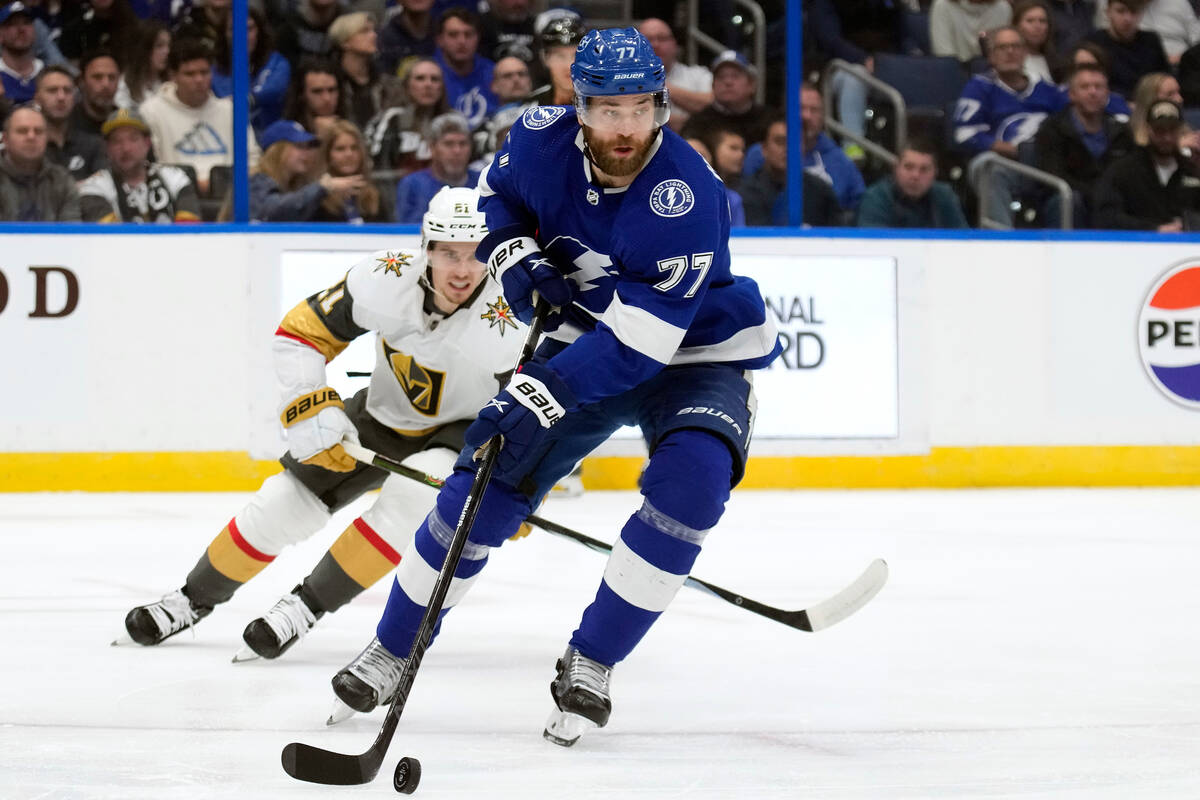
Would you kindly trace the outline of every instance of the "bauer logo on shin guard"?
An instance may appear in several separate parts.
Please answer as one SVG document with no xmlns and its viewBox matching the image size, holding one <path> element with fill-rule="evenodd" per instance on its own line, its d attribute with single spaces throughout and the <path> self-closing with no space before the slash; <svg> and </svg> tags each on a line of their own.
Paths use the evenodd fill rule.
<svg viewBox="0 0 1200 800">
<path fill-rule="evenodd" d="M 565 414 L 565 410 L 553 397 L 545 385 L 540 381 L 531 377 L 518 374 L 513 380 L 508 389 L 521 404 L 535 413 L 540 425 L 545 428 L 551 427 L 562 419 Z"/>
<path fill-rule="evenodd" d="M 314 416 L 326 408 L 331 407 L 345 408 L 337 391 L 329 387 L 325 387 L 302 396 L 290 403 L 281 416 L 281 421 L 284 427 L 288 427 L 297 422 Z"/>
</svg>

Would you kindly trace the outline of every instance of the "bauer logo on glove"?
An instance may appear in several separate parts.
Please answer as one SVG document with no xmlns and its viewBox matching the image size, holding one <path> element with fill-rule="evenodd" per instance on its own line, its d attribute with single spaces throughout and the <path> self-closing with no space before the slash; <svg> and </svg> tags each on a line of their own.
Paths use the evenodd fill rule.
<svg viewBox="0 0 1200 800">
<path fill-rule="evenodd" d="M 317 414 L 323 409 L 332 405 L 341 408 L 345 408 L 337 391 L 330 387 L 326 387 L 302 396 L 288 405 L 281 417 L 281 421 L 285 428 L 298 421 L 306 419 Z"/>
<path fill-rule="evenodd" d="M 284 408 L 280 418 L 285 430 L 289 452 L 293 458 L 302 463 L 340 472 L 352 472 L 357 465 L 356 460 L 346 452 L 341 443 L 345 438 L 357 442 L 357 432 L 353 424 L 345 413 L 343 403 L 338 393 L 330 387 L 324 387 L 297 397 Z"/>
</svg>

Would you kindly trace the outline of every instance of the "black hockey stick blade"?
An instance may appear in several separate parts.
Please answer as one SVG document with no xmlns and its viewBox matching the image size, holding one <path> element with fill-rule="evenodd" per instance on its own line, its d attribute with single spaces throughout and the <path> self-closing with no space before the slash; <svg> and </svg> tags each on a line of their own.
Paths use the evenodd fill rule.
<svg viewBox="0 0 1200 800">
<path fill-rule="evenodd" d="M 373 748 L 360 756 L 354 756 L 337 753 L 294 741 L 284 747 L 281 758 L 283 767 L 288 775 L 298 780 L 329 785 L 358 785 L 368 783 L 374 779 L 382 765 L 383 753 L 376 755 Z"/>
</svg>

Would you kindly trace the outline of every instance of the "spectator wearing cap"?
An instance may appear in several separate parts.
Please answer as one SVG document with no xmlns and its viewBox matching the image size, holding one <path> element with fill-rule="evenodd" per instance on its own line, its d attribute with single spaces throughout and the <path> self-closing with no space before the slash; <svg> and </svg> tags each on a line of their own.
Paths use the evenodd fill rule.
<svg viewBox="0 0 1200 800">
<path fill-rule="evenodd" d="M 530 0 L 489 0 L 487 12 L 482 14 L 479 19 L 480 37 L 479 52 L 485 57 L 497 62 L 506 57 L 515 57 L 527 65 L 534 61 L 535 23 Z"/>
<path fill-rule="evenodd" d="M 1200 172 L 1192 161 L 1180 154 L 1179 141 L 1183 126 L 1182 109 L 1171 100 L 1158 100 L 1149 107 L 1147 114 L 1147 144 L 1135 147 L 1133 151 L 1109 165 L 1097 183 L 1094 194 L 1094 221 L 1097 227 L 1109 229 L 1150 230 L 1169 233 L 1197 229 L 1196 216 L 1200 211 Z"/>
<path fill-rule="evenodd" d="M 197 175 L 197 189 L 202 197 L 208 195 L 209 175 L 213 165 L 233 165 L 233 106 L 230 98 L 217 98 L 211 91 L 212 52 L 199 40 L 184 39 L 173 42 L 168 61 L 170 80 L 154 95 L 144 101 L 138 109 L 150 129 L 153 150 L 160 162 L 191 166 Z M 258 162 L 259 150 L 252 129 L 247 130 L 247 155 L 251 166 Z"/>
<path fill-rule="evenodd" d="M 34 101 L 41 110 L 46 121 L 47 135 L 46 157 L 53 162 L 65 167 L 76 181 L 83 180 L 107 164 L 102 138 L 70 126 L 70 117 L 76 101 L 75 78 L 64 66 L 49 66 L 39 74 Z"/>
<path fill-rule="evenodd" d="M 333 48 L 333 41 L 328 35 L 328 31 L 333 22 L 342 12 L 338 0 L 299 0 L 285 16 L 277 32 L 278 49 L 295 68 L 304 57 L 329 57 Z"/>
<path fill-rule="evenodd" d="M 402 91 L 398 77 L 381 72 L 376 65 L 377 37 L 374 17 L 364 12 L 356 12 L 339 16 L 329 28 L 329 36 L 333 40 L 341 95 L 351 121 L 361 128 L 365 127 L 377 113 L 399 103 L 402 98 Z"/>
<path fill-rule="evenodd" d="M 399 0 L 380 28 L 378 45 L 379 51 L 378 59 L 381 68 L 384 72 L 402 77 L 406 72 L 412 60 L 421 57 L 432 57 L 436 49 L 436 33 L 432 11 L 434 0 Z"/>
<path fill-rule="evenodd" d="M 1129 126 L 1106 111 L 1109 101 L 1107 76 L 1099 66 L 1076 67 L 1068 82 L 1069 106 L 1046 119 L 1039 128 L 1035 138 L 1035 166 L 1062 179 L 1070 185 L 1074 198 L 1074 227 L 1088 227 L 1089 204 L 1095 184 L 1108 165 L 1132 150 L 1134 142 Z"/>
<path fill-rule="evenodd" d="M 0 83 L 3 89 L 3 96 L 10 103 L 15 105 L 28 102 L 33 99 L 36 89 L 35 85 L 37 76 L 46 65 L 34 55 L 35 34 L 33 13 L 20 1 L 0 7 Z"/>
<path fill-rule="evenodd" d="M 119 109 L 111 114 L 102 127 L 110 167 L 96 172 L 79 185 L 81 211 L 84 221 L 105 223 L 116 222 L 162 224 L 196 222 L 201 219 L 198 195 L 187 174 L 178 167 L 150 162 L 150 129 L 138 112 L 128 109 Z"/>
<path fill-rule="evenodd" d="M 107 118 L 116 108 L 115 100 L 120 78 L 120 69 L 116 58 L 111 51 L 101 48 L 85 53 L 80 60 L 80 72 L 78 78 L 79 99 L 71 113 L 70 122 L 72 128 L 101 138 L 101 127 Z"/>
<path fill-rule="evenodd" d="M 540 58 L 540 64 L 546 75 L 546 82 L 538 86 L 525 100 L 526 105 L 571 105 L 574 101 L 574 87 L 570 72 L 578 45 L 586 31 L 581 17 L 568 9 L 552 9 L 538 15 L 535 22 Z"/>
<path fill-rule="evenodd" d="M 1146 0 L 1114 0 L 1108 4 L 1105 14 L 1107 26 L 1090 34 L 1087 39 L 1101 47 L 1108 56 L 1110 85 L 1113 90 L 1127 97 L 1132 96 L 1138 81 L 1143 75 L 1154 72 L 1172 72 L 1161 39 L 1154 31 L 1138 30 L 1146 4 Z"/>
<path fill-rule="evenodd" d="M 419 223 L 430 200 L 444 186 L 473 188 L 477 184 L 479 172 L 469 168 L 471 149 L 470 128 L 466 118 L 457 112 L 450 112 L 434 119 L 430 126 L 429 144 L 431 159 L 429 166 L 405 176 L 397 185 L 396 208 L 396 221 L 403 223 Z"/>
<path fill-rule="evenodd" d="M 443 69 L 447 102 L 467 119 L 472 130 L 478 128 L 497 108 L 497 99 L 490 89 L 495 63 L 478 53 L 479 38 L 478 17 L 471 11 L 461 8 L 451 8 L 444 12 L 439 19 L 435 59 Z"/>
<path fill-rule="evenodd" d="M 316 219 L 327 197 L 333 196 L 338 204 L 362 191 L 366 184 L 365 178 L 360 174 L 337 177 L 327 174 L 317 176 L 317 158 L 321 142 L 296 121 L 280 120 L 269 126 L 262 135 L 263 155 L 258 166 L 250 175 L 250 215 L 253 220 L 270 222 L 309 221 Z"/>
<path fill-rule="evenodd" d="M 929 20 L 931 48 L 935 56 L 951 56 L 965 63 L 982 56 L 981 41 L 984 32 L 1011 24 L 1012 7 L 1008 0 L 934 0 L 929 12 Z"/>
<path fill-rule="evenodd" d="M 831 186 L 841 209 L 852 214 L 858 207 L 866 187 L 861 174 L 851 159 L 824 131 L 824 104 L 819 89 L 811 84 L 805 84 L 801 90 L 801 108 L 803 163 L 805 171 L 823 180 Z M 768 144 L 764 141 L 763 146 L 764 156 Z"/>
<path fill-rule="evenodd" d="M 683 135 L 704 138 L 708 129 L 715 127 L 731 128 L 741 133 L 745 141 L 750 144 L 762 142 L 765 136 L 769 113 L 765 107 L 755 102 L 758 74 L 757 68 L 750 64 L 742 54 L 728 49 L 718 55 L 713 61 L 710 68 L 713 76 L 713 102 L 693 115 L 682 129 Z"/>
<path fill-rule="evenodd" d="M 45 157 L 47 140 L 45 118 L 40 110 L 28 105 L 15 108 L 5 121 L 3 128 L 5 148 L 0 160 L 0 220 L 29 222 L 42 221 L 77 222 L 81 220 L 79 200 L 75 182 L 65 168 L 53 163 Z"/>
<path fill-rule="evenodd" d="M 669 126 L 675 130 L 680 130 L 690 115 L 703 109 L 712 103 L 714 98 L 712 90 L 713 75 L 705 66 L 684 64 L 678 61 L 679 46 L 673 30 L 664 20 L 652 17 L 644 20 L 638 27 L 639 32 L 647 39 L 655 53 L 661 60 L 666 71 L 666 84 L 670 94 L 672 110 Z"/>
<path fill-rule="evenodd" d="M 892 174 L 881 179 L 868 188 L 862 199 L 857 215 L 857 227 L 886 228 L 923 228 L 966 229 L 968 225 L 959 200 L 949 185 L 936 180 L 937 169 L 936 150 L 932 143 L 912 140 L 902 148 Z"/>
</svg>

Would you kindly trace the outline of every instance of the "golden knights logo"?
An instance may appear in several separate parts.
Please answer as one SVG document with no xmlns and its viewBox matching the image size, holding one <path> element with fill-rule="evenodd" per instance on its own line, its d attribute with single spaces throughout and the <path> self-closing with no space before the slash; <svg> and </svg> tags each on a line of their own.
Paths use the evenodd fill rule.
<svg viewBox="0 0 1200 800">
<path fill-rule="evenodd" d="M 503 336 L 507 325 L 511 325 L 514 330 L 518 327 L 513 312 L 502 296 L 497 296 L 496 302 L 487 304 L 489 310 L 481 315 L 481 319 L 490 320 L 490 329 L 499 326 L 500 335 Z"/>
<path fill-rule="evenodd" d="M 412 254 L 400 252 L 395 253 L 388 251 L 385 256 L 376 258 L 378 265 L 374 271 L 382 270 L 386 273 L 393 273 L 398 277 L 402 276 L 401 269 L 411 264 Z"/>
<path fill-rule="evenodd" d="M 402 389 L 415 409 L 422 414 L 429 416 L 437 416 L 440 405 L 446 373 L 428 369 L 419 364 L 410 356 L 392 348 L 384 340 L 382 343 L 385 355 Z"/>
</svg>

